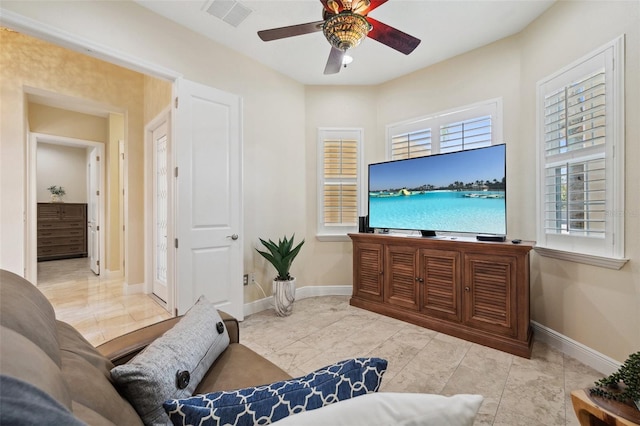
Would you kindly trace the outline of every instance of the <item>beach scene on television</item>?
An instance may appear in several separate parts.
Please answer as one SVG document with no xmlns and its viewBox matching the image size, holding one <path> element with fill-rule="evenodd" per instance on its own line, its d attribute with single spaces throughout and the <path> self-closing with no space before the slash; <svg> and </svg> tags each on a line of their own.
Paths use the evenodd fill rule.
<svg viewBox="0 0 640 426">
<path fill-rule="evenodd" d="M 369 165 L 369 227 L 376 228 L 444 231 L 451 232 L 491 234 L 506 234 L 506 203 L 505 148 L 503 144 L 486 148 Z"/>
</svg>

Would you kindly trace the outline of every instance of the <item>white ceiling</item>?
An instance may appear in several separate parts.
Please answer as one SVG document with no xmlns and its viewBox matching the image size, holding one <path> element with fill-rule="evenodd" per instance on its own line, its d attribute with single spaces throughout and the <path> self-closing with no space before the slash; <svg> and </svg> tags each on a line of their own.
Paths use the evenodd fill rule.
<svg viewBox="0 0 640 426">
<path fill-rule="evenodd" d="M 555 0 L 500 0 L 496 1 L 478 0 L 390 0 L 371 12 L 369 16 L 423 40 L 414 52 L 406 56 L 372 39 L 366 39 L 356 48 L 348 51 L 355 61 L 337 75 L 324 75 L 323 71 L 331 48 L 321 32 L 267 42 L 260 41 L 256 31 L 322 20 L 322 5 L 319 0 L 240 0 L 240 4 L 252 10 L 249 16 L 236 27 L 206 12 L 212 2 L 226 2 L 234 0 L 134 0 L 140 5 L 230 48 L 254 59 L 304 84 L 311 85 L 374 85 L 396 78 L 519 32 L 552 5 Z"/>
</svg>

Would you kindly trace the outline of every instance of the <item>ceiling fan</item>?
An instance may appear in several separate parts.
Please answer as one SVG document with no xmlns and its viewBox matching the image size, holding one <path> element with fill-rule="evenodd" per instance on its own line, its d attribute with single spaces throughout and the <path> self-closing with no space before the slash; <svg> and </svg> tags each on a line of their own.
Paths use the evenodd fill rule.
<svg viewBox="0 0 640 426">
<path fill-rule="evenodd" d="M 372 11 L 389 0 L 320 0 L 323 6 L 323 20 L 319 21 L 265 30 L 258 31 L 258 35 L 264 42 L 322 31 L 332 47 L 325 67 L 324 74 L 335 74 L 340 71 L 345 53 L 348 49 L 356 47 L 367 36 L 396 50 L 408 56 L 419 44 L 420 40 L 395 28 L 367 16 Z"/>
</svg>

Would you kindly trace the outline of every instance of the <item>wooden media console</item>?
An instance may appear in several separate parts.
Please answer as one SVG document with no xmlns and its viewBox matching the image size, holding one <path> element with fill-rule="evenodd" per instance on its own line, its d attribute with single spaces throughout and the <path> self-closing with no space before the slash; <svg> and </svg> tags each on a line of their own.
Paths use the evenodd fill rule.
<svg viewBox="0 0 640 426">
<path fill-rule="evenodd" d="M 529 254 L 535 243 L 526 241 L 516 244 L 509 242 L 481 242 L 466 238 L 445 237 L 425 238 L 414 236 L 361 233 L 349 235 L 353 243 L 353 294 L 349 304 L 530 359 L 532 344 L 532 331 L 530 325 L 529 290 Z"/>
</svg>

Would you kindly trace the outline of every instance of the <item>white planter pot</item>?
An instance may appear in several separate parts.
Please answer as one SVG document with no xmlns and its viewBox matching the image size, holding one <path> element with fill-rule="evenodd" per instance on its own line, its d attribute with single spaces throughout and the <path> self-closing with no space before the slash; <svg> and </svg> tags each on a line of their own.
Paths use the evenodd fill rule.
<svg viewBox="0 0 640 426">
<path fill-rule="evenodd" d="M 278 316 L 288 316 L 292 313 L 293 303 L 295 300 L 295 277 L 294 279 L 285 281 L 273 280 L 272 284 L 273 290 L 274 308 Z"/>
</svg>

